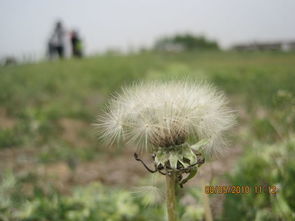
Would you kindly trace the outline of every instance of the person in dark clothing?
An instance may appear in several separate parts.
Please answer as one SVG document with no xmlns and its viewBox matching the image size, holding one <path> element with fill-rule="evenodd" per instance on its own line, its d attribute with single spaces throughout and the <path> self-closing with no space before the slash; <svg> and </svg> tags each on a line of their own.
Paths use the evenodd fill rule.
<svg viewBox="0 0 295 221">
<path fill-rule="evenodd" d="M 75 57 L 82 57 L 82 42 L 77 31 L 72 31 L 71 35 L 71 39 L 72 55 Z"/>
</svg>

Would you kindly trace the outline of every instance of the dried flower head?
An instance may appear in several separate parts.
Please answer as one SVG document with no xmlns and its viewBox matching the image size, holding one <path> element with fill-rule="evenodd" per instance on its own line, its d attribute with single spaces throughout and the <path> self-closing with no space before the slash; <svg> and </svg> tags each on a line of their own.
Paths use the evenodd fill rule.
<svg viewBox="0 0 295 221">
<path fill-rule="evenodd" d="M 116 96 L 112 99 L 104 116 L 100 117 L 97 124 L 100 129 L 102 138 L 111 144 L 117 140 L 121 140 L 125 142 L 133 142 L 142 147 L 149 148 L 147 147 L 166 148 L 172 146 L 177 146 L 189 141 L 193 142 L 197 142 L 201 140 L 206 140 L 205 149 L 210 152 L 219 152 L 223 145 L 223 132 L 230 128 L 234 121 L 234 116 L 232 111 L 226 107 L 227 101 L 223 93 L 220 92 L 210 85 L 202 83 L 186 82 L 155 82 L 143 84 L 137 84 L 123 89 L 121 94 Z"/>
</svg>

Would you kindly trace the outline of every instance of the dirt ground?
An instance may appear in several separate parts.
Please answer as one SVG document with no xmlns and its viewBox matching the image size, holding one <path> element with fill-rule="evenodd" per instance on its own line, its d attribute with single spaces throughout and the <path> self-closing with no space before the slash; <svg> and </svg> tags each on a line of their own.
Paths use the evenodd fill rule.
<svg viewBox="0 0 295 221">
<path fill-rule="evenodd" d="M 139 162 L 134 159 L 133 154 L 134 152 L 129 149 L 122 150 L 120 154 L 115 154 L 111 151 L 103 156 L 88 162 L 80 162 L 73 169 L 67 162 L 59 162 L 47 164 L 40 164 L 36 159 L 36 155 L 38 154 L 38 150 L 34 149 L 25 149 L 13 148 L 0 151 L 0 167 L 2 172 L 6 169 L 10 169 L 18 173 L 30 172 L 31 173 L 42 177 L 52 183 L 62 191 L 67 191 L 70 187 L 78 185 L 85 185 L 94 181 L 97 181 L 110 186 L 118 186 L 129 187 L 137 184 L 140 179 L 145 177 L 149 174 L 143 166 Z M 188 186 L 200 185 L 200 181 L 208 184 L 215 178 L 221 177 L 227 172 L 231 171 L 242 152 L 241 148 L 233 148 L 228 153 L 210 162 L 207 162 L 200 168 L 197 176 L 188 182 Z"/>
<path fill-rule="evenodd" d="M 134 159 L 134 148 L 132 147 L 121 149 L 111 148 L 106 150 L 101 156 L 99 155 L 91 161 L 86 161 L 78 162 L 73 167 L 69 162 L 61 161 L 50 163 L 40 163 L 38 156 L 42 150 L 38 148 L 22 147 L 17 147 L 13 148 L 8 148 L 0 150 L 0 173 L 10 169 L 17 174 L 24 174 L 29 173 L 41 178 L 42 182 L 48 184 L 55 186 L 58 190 L 66 194 L 70 194 L 72 187 L 86 185 L 92 182 L 99 182 L 105 185 L 124 188 L 128 189 L 138 185 L 143 178 L 149 177 L 149 171 L 148 173 L 142 164 Z M 223 179 L 223 175 L 231 171 L 235 166 L 235 164 L 243 152 L 241 147 L 231 147 L 226 153 L 219 157 L 202 165 L 197 175 L 185 185 L 189 187 L 197 186 L 203 188 L 203 185 L 209 185 L 213 180 L 217 181 L 218 185 L 225 185 L 226 181 Z M 75 146 L 87 146 L 87 141 L 79 138 L 80 131 L 90 127 L 86 122 L 69 119 L 61 119 L 59 123 L 63 129 L 63 133 L 59 135 L 65 140 Z M 225 196 L 221 194 L 214 196 L 210 196 L 210 206 L 215 215 L 221 213 L 222 209 L 222 202 Z M 15 125 L 15 120 L 8 117 L 3 109 L 0 113 L 0 120 L 2 128 L 9 128 Z M 150 156 L 146 155 L 143 157 L 148 164 L 153 167 Z M 27 186 L 26 192 L 30 191 L 31 187 Z M 237 130 L 243 130 L 240 126 Z"/>
</svg>

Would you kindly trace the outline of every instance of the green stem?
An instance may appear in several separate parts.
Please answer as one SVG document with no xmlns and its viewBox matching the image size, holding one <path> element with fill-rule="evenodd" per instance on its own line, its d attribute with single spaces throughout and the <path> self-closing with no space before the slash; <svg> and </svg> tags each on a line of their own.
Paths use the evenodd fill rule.
<svg viewBox="0 0 295 221">
<path fill-rule="evenodd" d="M 168 221 L 178 221 L 177 215 L 176 198 L 176 175 L 177 174 L 173 173 L 170 175 L 166 175 L 166 195 L 167 205 Z"/>
</svg>

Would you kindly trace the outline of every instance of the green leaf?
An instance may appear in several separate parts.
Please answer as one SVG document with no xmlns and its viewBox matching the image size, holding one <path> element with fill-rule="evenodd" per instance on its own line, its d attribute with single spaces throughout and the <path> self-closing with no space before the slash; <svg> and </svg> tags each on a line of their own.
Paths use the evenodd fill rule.
<svg viewBox="0 0 295 221">
<path fill-rule="evenodd" d="M 184 162 L 183 160 L 178 160 L 185 168 L 189 166 L 189 164 Z"/>
<path fill-rule="evenodd" d="M 209 143 L 209 140 L 207 139 L 203 139 L 201 140 L 195 144 L 190 146 L 192 147 L 191 148 L 196 151 L 201 151 L 201 148 Z"/>
<path fill-rule="evenodd" d="M 189 160 L 190 160 L 190 164 L 192 164 L 196 162 L 197 158 L 196 156 L 190 148 L 185 148 L 183 151 L 183 157 Z"/>
<path fill-rule="evenodd" d="M 167 161 L 169 160 L 169 156 L 166 152 L 162 151 L 158 151 L 156 154 L 155 161 L 157 165 L 157 166 L 161 164 L 164 166 Z"/>
<path fill-rule="evenodd" d="M 174 169 L 178 168 L 177 167 L 177 163 L 179 159 L 179 158 L 178 154 L 174 152 L 170 152 L 169 160 L 170 164 L 170 166 Z"/>
<path fill-rule="evenodd" d="M 274 206 L 278 214 L 279 214 L 283 217 L 285 217 L 285 219 L 289 221 L 293 220 L 292 217 L 292 210 L 289 205 L 287 201 L 284 197 L 282 193 L 278 193 L 277 195 L 276 193 L 276 200 L 274 202 Z"/>
<path fill-rule="evenodd" d="M 198 168 L 196 167 L 195 167 L 191 169 L 190 173 L 186 178 L 182 180 L 181 184 L 183 185 L 184 184 L 195 176 L 197 172 Z"/>
</svg>

